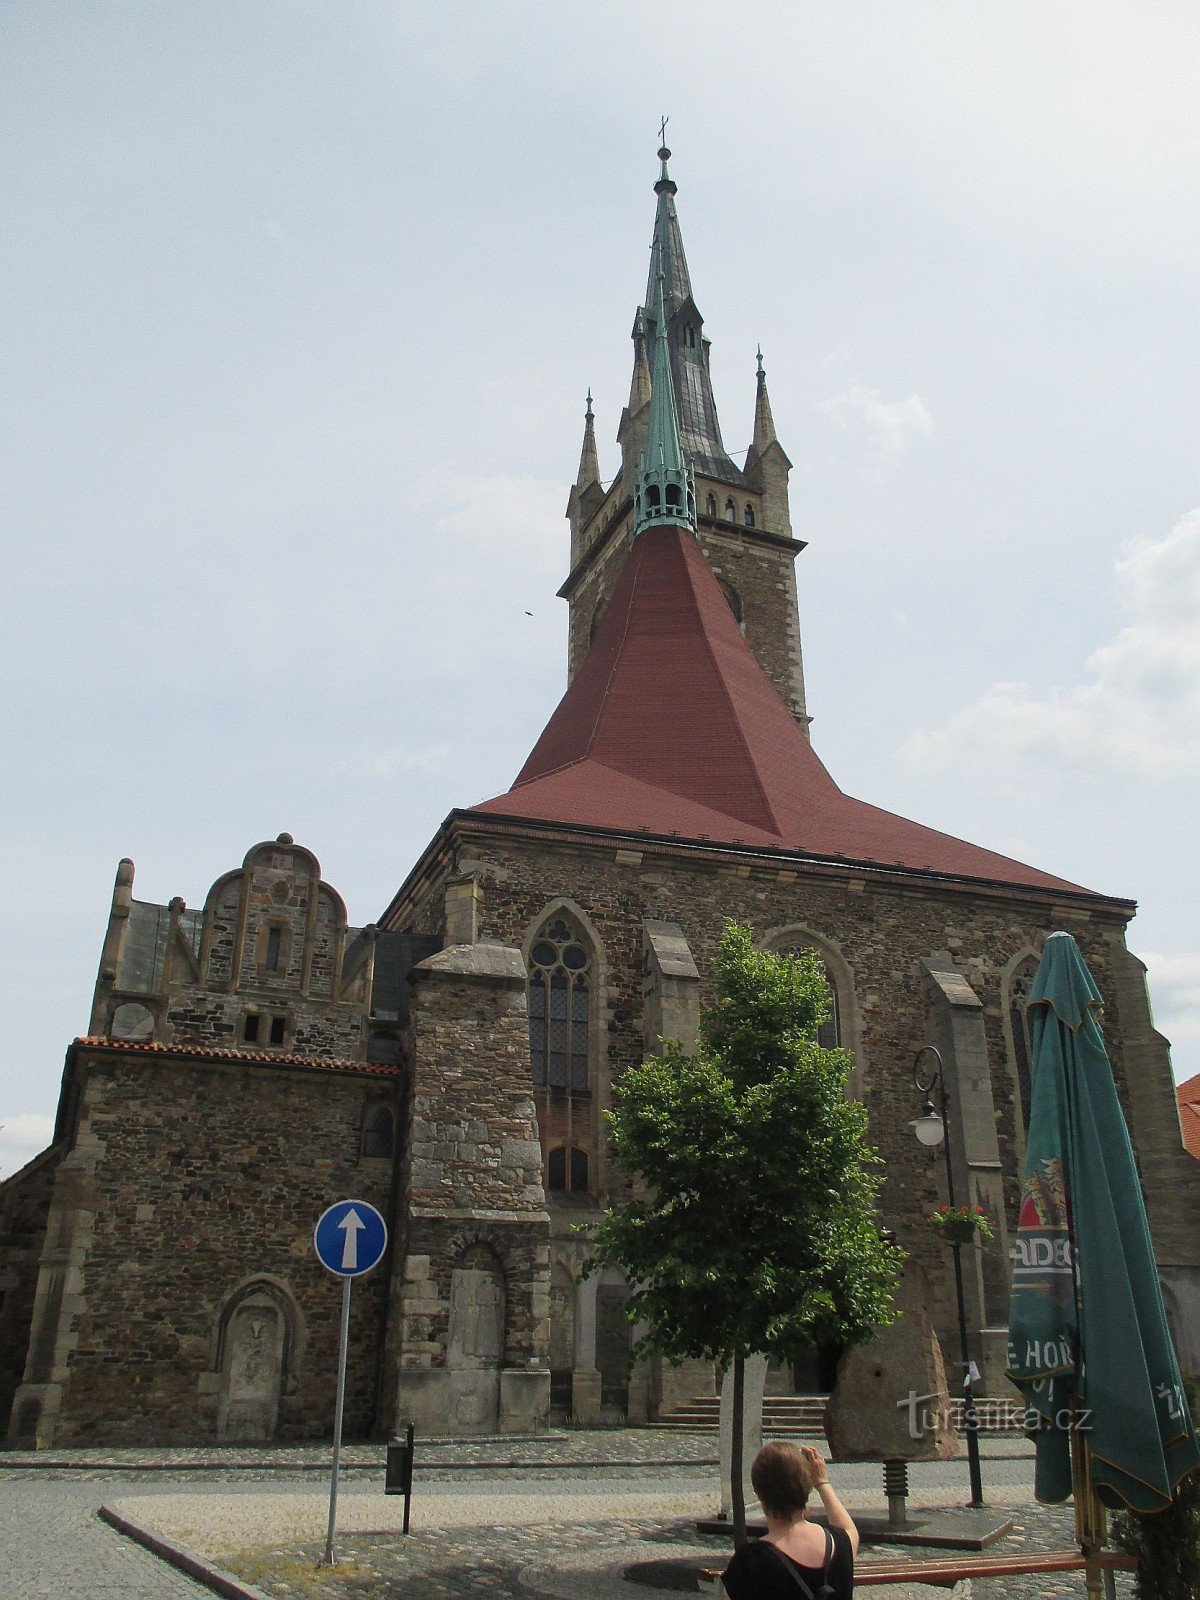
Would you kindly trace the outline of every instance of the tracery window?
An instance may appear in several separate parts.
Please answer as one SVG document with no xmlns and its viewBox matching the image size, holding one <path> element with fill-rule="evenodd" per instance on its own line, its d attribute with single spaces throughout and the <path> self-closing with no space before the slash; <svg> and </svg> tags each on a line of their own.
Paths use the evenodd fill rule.
<svg viewBox="0 0 1200 1600">
<path fill-rule="evenodd" d="M 573 917 L 563 911 L 550 915 L 532 942 L 529 961 L 529 1034 L 534 1097 L 543 1152 L 546 1191 L 586 1196 L 595 1178 L 596 1110 L 593 1101 L 593 1044 L 591 1036 L 591 1011 L 596 982 L 596 966 L 592 944 Z"/>
<path fill-rule="evenodd" d="M 837 987 L 828 963 L 824 961 L 819 950 L 815 950 L 812 946 L 790 945 L 778 952 L 797 957 L 807 952 L 815 953 L 821 963 L 830 1002 L 829 1015 L 817 1030 L 817 1043 L 824 1048 L 840 1048 L 842 1043 L 840 1013 Z"/>
<path fill-rule="evenodd" d="M 589 1090 L 588 1041 L 590 953 L 579 932 L 564 915 L 553 918 L 534 942 L 531 952 L 529 1003 L 530 1048 L 534 1085 L 565 1093 L 586 1094 Z"/>
</svg>

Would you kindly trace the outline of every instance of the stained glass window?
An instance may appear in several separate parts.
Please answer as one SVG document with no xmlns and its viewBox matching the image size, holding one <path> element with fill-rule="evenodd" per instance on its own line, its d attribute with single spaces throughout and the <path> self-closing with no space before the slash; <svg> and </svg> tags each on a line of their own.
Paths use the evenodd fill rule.
<svg viewBox="0 0 1200 1600">
<path fill-rule="evenodd" d="M 529 998 L 529 1035 L 534 1085 L 563 1093 L 586 1093 L 590 1087 L 588 1060 L 590 955 L 577 930 L 563 917 L 555 917 L 532 946 Z"/>
</svg>

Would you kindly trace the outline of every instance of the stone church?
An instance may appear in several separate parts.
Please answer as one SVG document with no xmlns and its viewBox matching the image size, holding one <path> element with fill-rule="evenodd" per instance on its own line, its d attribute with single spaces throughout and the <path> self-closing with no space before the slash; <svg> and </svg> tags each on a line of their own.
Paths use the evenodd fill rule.
<svg viewBox="0 0 1200 1600">
<path fill-rule="evenodd" d="M 67 1050 L 53 1144 L 0 1186 L 0 1411 L 14 1445 L 314 1438 L 331 1430 L 340 1294 L 313 1254 L 312 1225 L 331 1201 L 359 1196 L 389 1218 L 389 1254 L 354 1290 L 346 1433 L 378 1436 L 411 1419 L 422 1433 L 531 1431 L 555 1420 L 642 1422 L 713 1386 L 711 1369 L 628 1364 L 627 1286 L 611 1273 L 581 1280 L 581 1226 L 627 1190 L 604 1145 L 603 1114 L 622 1071 L 669 1038 L 693 1041 L 723 919 L 746 921 L 766 948 L 818 952 L 832 999 L 824 1040 L 846 1048 L 886 1171 L 882 1213 L 927 1279 L 945 1346 L 956 1323 L 948 1254 L 921 1225 L 942 1194 L 943 1159 L 914 1142 L 913 1055 L 928 1042 L 940 1049 L 952 1102 L 950 1138 L 959 1191 L 1001 1218 L 996 1241 L 968 1254 L 967 1317 L 987 1392 L 1001 1393 L 1009 1260 L 1029 1100 L 1028 988 L 1046 935 L 1063 927 L 1078 939 L 1104 996 L 1106 1032 L 1142 1173 L 1166 1296 L 1185 1366 L 1200 1365 L 1200 1169 L 1183 1148 L 1166 1041 L 1153 1028 L 1142 966 L 1125 946 L 1134 907 L 850 798 L 824 767 L 809 739 L 788 491 L 789 459 L 777 437 L 760 357 L 751 446 L 742 466 L 725 451 L 710 379 L 709 340 L 691 282 L 664 148 L 646 295 L 633 320 L 633 384 L 619 423 L 620 473 L 602 484 L 590 399 L 569 517 L 567 690 L 508 792 L 451 812 L 373 924 L 355 928 L 313 853 L 286 834 L 254 846 L 196 908 L 137 900 L 132 861 L 119 864 L 87 1030 Z M 830 1352 L 806 1351 L 772 1381 L 804 1392 L 828 1386 Z"/>
</svg>

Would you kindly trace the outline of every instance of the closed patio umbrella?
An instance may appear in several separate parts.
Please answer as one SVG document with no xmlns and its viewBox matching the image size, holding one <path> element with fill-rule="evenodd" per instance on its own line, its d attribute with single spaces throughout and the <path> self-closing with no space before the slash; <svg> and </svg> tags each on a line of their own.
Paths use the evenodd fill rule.
<svg viewBox="0 0 1200 1600">
<path fill-rule="evenodd" d="M 1028 1003 L 1033 1050 L 1031 1103 L 1022 1203 L 1015 1250 L 1007 1370 L 1037 1416 L 1035 1493 L 1040 1502 L 1058 1503 L 1075 1493 L 1077 1531 L 1088 1560 L 1088 1594 L 1099 1594 L 1098 1550 L 1104 1539 L 1104 1507 L 1127 1506 L 1140 1512 L 1166 1509 L 1181 1478 L 1200 1465 L 1200 1455 L 1168 1328 L 1137 1170 L 1100 1028 L 1101 997 L 1073 937 L 1057 932 L 1048 938 Z"/>
</svg>

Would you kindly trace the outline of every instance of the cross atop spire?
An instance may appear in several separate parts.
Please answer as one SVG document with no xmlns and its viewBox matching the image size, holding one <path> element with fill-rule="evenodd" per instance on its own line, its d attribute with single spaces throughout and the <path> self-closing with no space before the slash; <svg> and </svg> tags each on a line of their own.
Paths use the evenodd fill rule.
<svg viewBox="0 0 1200 1600">
<path fill-rule="evenodd" d="M 635 340 L 643 329 L 652 363 L 660 331 L 670 334 L 667 343 L 683 446 L 694 470 L 723 482 L 742 486 L 743 475 L 724 450 L 709 374 L 707 341 L 703 338 L 703 319 L 695 302 L 675 204 L 677 189 L 667 165 L 671 152 L 664 142 L 659 149 L 660 174 L 654 185 L 657 203 L 646 296 L 635 330 Z M 665 135 L 665 117 L 659 131 Z"/>
</svg>

